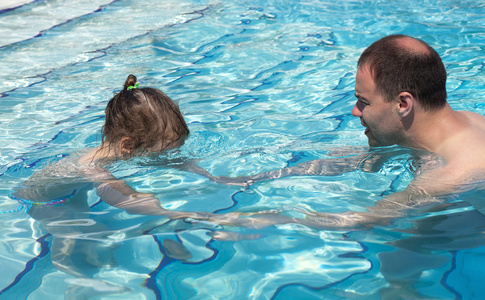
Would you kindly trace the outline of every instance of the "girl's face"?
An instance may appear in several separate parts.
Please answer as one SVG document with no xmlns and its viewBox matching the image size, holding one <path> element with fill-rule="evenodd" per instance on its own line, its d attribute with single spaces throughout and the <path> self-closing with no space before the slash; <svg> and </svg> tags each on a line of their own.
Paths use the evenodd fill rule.
<svg viewBox="0 0 485 300">
<path fill-rule="evenodd" d="M 134 143 L 132 138 L 127 137 L 123 138 L 120 142 L 120 147 L 119 145 L 121 155 L 120 159 L 127 159 L 132 157 L 141 156 L 155 156 L 159 155 L 163 152 L 169 150 L 178 148 L 182 146 L 185 142 L 186 136 L 183 136 L 178 139 L 173 141 L 167 140 L 161 140 L 157 142 L 152 146 L 145 148 L 133 148 Z"/>
<path fill-rule="evenodd" d="M 185 142 L 186 137 L 181 137 L 178 139 L 173 141 L 167 140 L 163 140 L 159 141 L 153 146 L 146 149 L 147 152 L 154 153 L 160 153 L 164 151 L 173 149 L 181 147 Z"/>
</svg>

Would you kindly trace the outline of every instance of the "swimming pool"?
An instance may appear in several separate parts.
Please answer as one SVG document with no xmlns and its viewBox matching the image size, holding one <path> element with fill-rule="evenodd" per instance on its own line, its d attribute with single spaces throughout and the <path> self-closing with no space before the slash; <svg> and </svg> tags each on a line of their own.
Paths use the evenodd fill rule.
<svg viewBox="0 0 485 300">
<path fill-rule="evenodd" d="M 485 248 L 482 242 L 485 220 L 464 201 L 468 197 L 483 197 L 479 192 L 461 196 L 419 218 L 404 218 L 390 225 L 359 231 L 324 231 L 293 224 L 257 229 L 226 227 L 204 222 L 169 221 L 145 216 L 133 216 L 99 202 L 94 192 L 89 197 L 93 213 L 66 226 L 66 235 L 71 227 L 89 228 L 95 222 L 105 228 L 67 237 L 66 246 L 75 239 L 85 253 L 91 254 L 91 266 L 77 265 L 91 274 L 90 278 L 78 278 L 55 267 L 52 262 L 52 235 L 7 196 L 11 189 L 42 167 L 83 147 L 99 145 L 105 104 L 120 87 L 129 72 L 137 75 L 142 85 L 160 88 L 180 104 L 192 134 L 175 158 L 193 158 L 213 174 L 234 176 L 252 174 L 314 159 L 365 152 L 367 143 L 359 120 L 351 116 L 356 62 L 364 48 L 385 34 L 404 33 L 426 40 L 442 57 L 448 72 L 449 101 L 452 107 L 485 114 L 484 76 L 485 52 L 485 5 L 480 1 L 209 1 L 176 1 L 160 4 L 153 0 L 35 1 L 0 14 L 0 64 L 2 72 L 0 83 L 0 133 L 1 209 L 0 260 L 4 274 L 0 278 L 0 297 L 4 299 L 77 299 L 82 297 L 100 299 L 330 299 L 354 298 L 393 299 L 404 290 L 389 289 L 389 281 L 413 284 L 405 290 L 410 298 L 479 299 L 484 285 Z M 393 146 L 383 150 L 398 153 L 377 172 L 369 173 L 360 170 L 337 176 L 290 177 L 258 183 L 247 189 L 213 183 L 198 175 L 136 159 L 111 166 L 110 170 L 138 190 L 157 194 L 165 208 L 191 211 L 224 212 L 274 209 L 336 212 L 365 209 L 387 194 L 404 189 L 413 177 L 411 153 Z M 74 252 L 69 258 L 76 263 L 82 253 Z"/>
</svg>

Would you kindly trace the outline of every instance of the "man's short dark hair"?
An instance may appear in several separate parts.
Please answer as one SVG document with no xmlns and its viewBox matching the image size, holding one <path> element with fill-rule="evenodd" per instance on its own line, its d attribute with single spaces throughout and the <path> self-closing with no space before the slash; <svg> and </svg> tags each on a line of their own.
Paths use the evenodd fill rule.
<svg viewBox="0 0 485 300">
<path fill-rule="evenodd" d="M 408 92 L 416 98 L 424 110 L 428 111 L 443 107 L 446 103 L 447 94 L 446 91 L 446 80 L 447 76 L 445 68 L 439 55 L 435 50 L 422 40 L 415 39 L 404 35 L 390 35 L 375 42 L 364 51 L 358 61 L 358 67 L 365 65 L 369 66 L 372 77 L 378 89 L 389 102 L 402 92 Z M 412 39 L 414 46 L 404 43 Z"/>
</svg>

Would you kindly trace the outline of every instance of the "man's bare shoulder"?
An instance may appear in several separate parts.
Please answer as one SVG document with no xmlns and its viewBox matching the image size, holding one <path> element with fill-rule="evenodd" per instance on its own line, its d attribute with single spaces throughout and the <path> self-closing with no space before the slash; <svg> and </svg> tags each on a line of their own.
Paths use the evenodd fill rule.
<svg viewBox="0 0 485 300">
<path fill-rule="evenodd" d="M 440 178 L 445 177 L 452 180 L 459 181 L 458 178 L 468 177 L 469 174 L 485 173 L 485 117 L 473 112 L 465 111 L 456 112 L 458 117 L 456 122 L 454 122 L 450 132 L 451 136 L 443 143 L 439 154 L 443 156 L 446 161 L 446 166 L 435 171 L 441 174 L 433 174 Z"/>
<path fill-rule="evenodd" d="M 472 127 L 485 131 L 485 116 L 483 116 L 477 113 L 469 111 L 461 111 L 457 112 L 459 113 L 466 117 L 471 127 Z"/>
<path fill-rule="evenodd" d="M 440 178 L 443 190 L 465 191 L 470 190 L 483 189 L 483 183 L 485 179 L 485 117 L 477 113 L 468 111 L 460 111 L 459 113 L 465 117 L 467 125 L 465 130 L 460 134 L 453 146 L 455 155 L 453 158 L 449 158 L 449 162 L 444 168 L 438 169 L 431 173 L 424 179 L 433 178 Z M 479 212 L 485 215 L 485 203 L 480 197 L 468 197 L 467 201 L 471 203 Z M 435 188 L 439 186 L 439 185 L 433 187 Z"/>
<path fill-rule="evenodd" d="M 460 121 L 453 123 L 455 127 L 450 129 L 455 130 L 446 146 L 447 150 L 451 150 L 453 157 L 469 156 L 475 153 L 479 153 L 483 158 L 485 164 L 485 157 L 483 154 L 485 150 L 485 117 L 476 113 L 468 111 L 461 111 L 456 113 L 461 117 L 457 118 Z M 452 157 L 446 157 L 447 161 Z M 480 157 L 472 157 L 477 159 Z"/>
</svg>

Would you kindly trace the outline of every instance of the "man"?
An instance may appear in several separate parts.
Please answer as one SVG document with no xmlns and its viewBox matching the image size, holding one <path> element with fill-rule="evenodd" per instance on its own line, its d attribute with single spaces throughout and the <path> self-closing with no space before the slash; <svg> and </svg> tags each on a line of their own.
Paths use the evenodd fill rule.
<svg viewBox="0 0 485 300">
<path fill-rule="evenodd" d="M 476 187 L 475 183 L 485 178 L 485 117 L 472 112 L 454 111 L 446 101 L 446 70 L 437 52 L 423 41 L 404 35 L 390 35 L 375 42 L 363 52 L 358 62 L 355 87 L 356 104 L 352 110 L 352 115 L 360 118 L 371 147 L 396 145 L 431 152 L 442 158 L 442 162 L 436 160 L 403 191 L 388 196 L 366 212 L 350 212 L 337 214 L 315 213 L 304 219 L 295 219 L 282 216 L 275 216 L 271 213 L 253 218 L 235 220 L 232 216 L 214 216 L 213 220 L 218 223 L 238 225 L 264 226 L 279 223 L 294 222 L 321 228 L 353 228 L 365 225 L 376 225 L 406 214 L 408 210 L 423 206 L 436 204 L 438 197 Z M 248 185 L 257 181 L 296 175 L 334 175 L 354 170 L 360 166 L 372 168 L 373 160 L 364 155 L 351 158 L 312 161 L 296 166 L 245 177 L 232 178 L 228 177 L 212 177 L 206 174 L 211 180 L 226 184 Z M 479 202 L 471 200 L 478 211 L 485 213 L 485 206 Z"/>
<path fill-rule="evenodd" d="M 485 175 L 485 117 L 472 112 L 454 111 L 446 101 L 446 72 L 438 53 L 424 42 L 404 35 L 391 35 L 377 41 L 364 51 L 358 62 L 355 87 L 356 103 L 352 110 L 352 115 L 360 119 L 371 147 L 397 145 L 434 154 L 436 159 L 430 160 L 405 190 L 387 196 L 365 211 L 337 213 L 305 212 L 307 218 L 294 218 L 283 213 L 272 211 L 251 213 L 207 214 L 207 220 L 223 225 L 251 227 L 255 228 L 284 223 L 298 223 L 317 228 L 328 229 L 351 229 L 386 224 L 399 217 L 422 216 L 405 220 L 405 228 L 386 227 L 385 247 L 377 253 L 381 272 L 390 285 L 380 290 L 381 297 L 388 299 L 430 299 L 414 286 L 419 281 L 425 286 L 432 271 L 451 263 L 450 258 L 455 250 L 483 247 L 483 229 L 485 225 L 485 209 L 480 196 L 461 194 L 460 198 L 474 205 L 476 210 L 469 210 L 466 203 L 447 201 L 447 197 L 478 188 Z M 380 160 L 386 160 L 379 151 L 371 151 L 367 154 L 350 157 L 311 161 L 299 165 L 246 177 L 212 177 L 206 174 L 210 179 L 220 183 L 247 185 L 257 181 L 296 175 L 335 175 L 354 170 L 378 171 Z M 431 207 L 436 212 L 450 206 L 453 212 L 426 214 Z M 379 237 L 373 242 L 379 244 Z"/>
<path fill-rule="evenodd" d="M 419 199 L 412 198 L 420 195 L 437 196 L 462 190 L 483 177 L 485 169 L 485 160 L 483 156 L 485 148 L 485 117 L 472 112 L 454 111 L 446 101 L 446 72 L 438 53 L 424 42 L 404 35 L 392 35 L 377 41 L 364 51 L 359 60 L 355 88 L 357 102 L 352 111 L 352 115 L 360 118 L 371 146 L 386 146 L 396 144 L 410 148 L 422 149 L 439 155 L 447 162 L 443 165 L 432 169 L 417 177 L 405 191 L 405 197 L 397 195 L 391 200 L 397 204 L 416 203 Z M 479 211 L 484 205 L 473 203 Z"/>
</svg>

